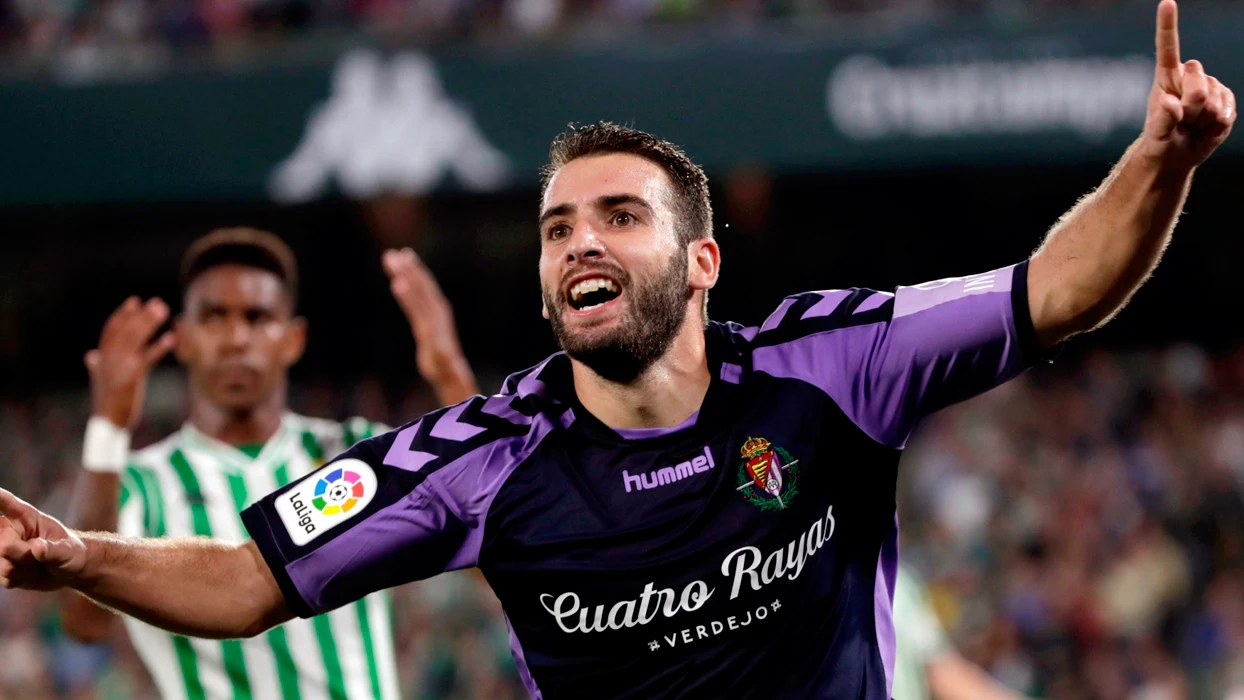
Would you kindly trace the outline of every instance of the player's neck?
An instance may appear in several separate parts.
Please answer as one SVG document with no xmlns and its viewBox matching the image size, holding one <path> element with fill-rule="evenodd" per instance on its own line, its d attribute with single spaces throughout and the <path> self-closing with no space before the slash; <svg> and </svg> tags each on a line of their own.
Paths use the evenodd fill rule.
<svg viewBox="0 0 1244 700">
<path fill-rule="evenodd" d="M 711 376 L 708 368 L 704 331 L 697 316 L 688 320 L 665 355 L 633 381 L 625 383 L 608 381 L 578 361 L 572 362 L 576 395 L 583 407 L 608 427 L 623 429 L 671 427 L 681 424 L 700 409 L 711 382 Z"/>
<path fill-rule="evenodd" d="M 224 443 L 235 446 L 264 444 L 279 430 L 285 409 L 285 391 L 276 392 L 259 404 L 242 409 L 221 406 L 192 391 L 190 398 L 190 411 L 189 422 L 200 432 Z"/>
</svg>

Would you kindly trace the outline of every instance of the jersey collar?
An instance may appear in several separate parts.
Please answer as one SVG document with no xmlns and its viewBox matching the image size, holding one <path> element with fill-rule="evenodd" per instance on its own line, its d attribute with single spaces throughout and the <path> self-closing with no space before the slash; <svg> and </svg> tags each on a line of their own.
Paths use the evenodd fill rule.
<svg viewBox="0 0 1244 700">
<path fill-rule="evenodd" d="M 233 469 L 244 471 L 263 466 L 271 466 L 285 451 L 285 444 L 296 431 L 290 424 L 295 418 L 293 413 L 284 413 L 277 430 L 264 445 L 259 454 L 253 459 L 235 447 L 203 433 L 188 422 L 183 425 L 179 433 L 188 446 L 208 453 L 220 460 L 223 465 Z"/>
<path fill-rule="evenodd" d="M 591 438 L 612 443 L 658 447 L 703 439 L 706 434 L 715 433 L 723 424 L 723 419 L 733 411 L 739 382 L 737 358 L 730 342 L 728 328 L 719 323 L 711 322 L 706 330 L 706 357 L 711 378 L 709 388 L 698 411 L 683 424 L 671 428 L 620 432 L 607 426 L 588 411 L 579 401 L 573 387 L 573 378 L 569 358 L 563 356 L 558 363 L 550 362 L 540 376 L 550 388 L 556 388 L 557 398 L 569 404 L 575 417 L 571 429 Z M 729 365 L 725 372 L 722 365 Z"/>
</svg>

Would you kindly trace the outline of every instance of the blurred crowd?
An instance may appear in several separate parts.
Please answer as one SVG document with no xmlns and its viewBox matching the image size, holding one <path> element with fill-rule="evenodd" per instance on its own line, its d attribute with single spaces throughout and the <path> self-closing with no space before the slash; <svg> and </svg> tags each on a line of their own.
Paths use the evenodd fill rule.
<svg viewBox="0 0 1244 700">
<path fill-rule="evenodd" d="M 938 414 L 921 427 L 903 459 L 899 479 L 902 559 L 927 577 L 936 610 L 964 654 L 1007 683 L 1034 696 L 1058 699 L 1177 700 L 1184 698 L 1244 698 L 1244 349 L 1212 355 L 1196 345 L 1177 345 L 1144 352 L 1097 352 L 1084 358 L 1063 357 L 983 396 Z M 522 697 L 495 597 L 471 575 L 451 575 L 399 589 L 395 602 L 401 673 L 407 699 Z M 75 646 L 60 635 L 56 599 L 14 592 L 0 594 L 0 698 L 152 698 L 140 664 L 123 642 L 110 648 Z M 78 460 L 86 397 L 72 392 L 0 404 L 0 485 L 41 496 L 42 507 L 64 513 Z M 301 385 L 290 403 L 303 413 L 334 416 L 361 414 L 394 422 L 432 407 L 431 396 L 386 397 L 376 383 L 364 382 L 348 396 L 326 385 Z M 153 377 L 140 444 L 175 428 L 182 410 L 180 377 L 170 369 Z"/>
<path fill-rule="evenodd" d="M 110 68 L 140 71 L 167 65 L 171 50 L 204 50 L 219 58 L 246 56 L 271 49 L 274 41 L 297 35 L 321 36 L 359 29 L 407 42 L 539 40 L 623 41 L 627 27 L 692 24 L 698 28 L 746 29 L 764 22 L 788 20 L 818 25 L 858 16 L 888 17 L 904 23 L 926 21 L 931 13 L 971 13 L 1015 19 L 1039 14 L 1044 8 L 1111 5 L 1123 0 L 0 0 L 0 45 L 5 65 L 50 68 L 67 78 L 82 77 Z"/>
<path fill-rule="evenodd" d="M 935 607 L 963 652 L 1009 684 L 1039 697 L 1147 700 L 1193 698 L 1244 698 L 1244 401 L 1244 350 L 1212 356 L 1193 345 L 1177 345 L 1161 351 L 1092 355 L 1082 361 L 1056 363 L 929 420 L 903 458 L 900 495 L 902 558 L 928 576 Z"/>
</svg>

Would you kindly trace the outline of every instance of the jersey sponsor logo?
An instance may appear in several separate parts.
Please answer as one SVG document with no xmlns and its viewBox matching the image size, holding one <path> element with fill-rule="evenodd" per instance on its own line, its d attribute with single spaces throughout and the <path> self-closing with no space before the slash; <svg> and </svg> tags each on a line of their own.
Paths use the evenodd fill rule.
<svg viewBox="0 0 1244 700">
<path fill-rule="evenodd" d="M 626 491 L 652 489 L 685 479 L 697 473 L 703 473 L 713 468 L 715 464 L 709 446 L 705 446 L 702 454 L 671 467 L 665 467 L 646 473 L 631 475 L 628 471 L 623 470 L 623 480 Z"/>
<path fill-rule="evenodd" d="M 763 510 L 782 510 L 799 494 L 799 460 L 794 458 L 782 448 L 773 444 L 765 438 L 749 438 L 741 448 L 742 460 L 739 467 L 739 485 L 737 490 L 742 494 L 745 500 Z"/>
<path fill-rule="evenodd" d="M 358 514 L 374 497 L 377 490 L 377 479 L 371 467 L 358 459 L 345 459 L 329 465 L 300 482 L 276 500 L 276 510 L 293 543 L 298 546 L 305 545 Z"/>
<path fill-rule="evenodd" d="M 659 587 L 650 581 L 636 598 L 609 603 L 593 604 L 571 591 L 558 594 L 542 593 L 538 598 L 542 608 L 554 618 L 558 627 L 565 633 L 598 633 L 645 626 L 657 620 L 673 618 L 683 613 L 692 613 L 704 607 L 717 591 L 717 587 L 698 579 L 687 583 L 681 588 Z M 837 528 L 832 506 L 828 507 L 825 518 L 817 519 L 796 539 L 767 553 L 755 546 L 749 545 L 733 550 L 723 560 L 720 567 L 721 576 L 732 584 L 728 600 L 733 601 L 749 591 L 757 592 L 782 579 L 793 581 L 799 578 L 809 560 L 826 546 Z M 722 625 L 732 631 L 741 626 L 733 618 L 725 618 Z M 751 623 L 752 617 L 746 617 L 741 627 Z M 756 619 L 764 619 L 767 613 L 757 613 Z M 717 626 L 709 622 L 708 628 L 716 630 Z M 667 644 L 674 647 L 674 640 Z"/>
</svg>

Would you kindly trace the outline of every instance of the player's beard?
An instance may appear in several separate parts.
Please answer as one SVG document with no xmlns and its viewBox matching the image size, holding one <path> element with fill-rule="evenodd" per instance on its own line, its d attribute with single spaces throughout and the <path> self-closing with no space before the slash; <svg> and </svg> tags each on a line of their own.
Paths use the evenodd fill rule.
<svg viewBox="0 0 1244 700">
<path fill-rule="evenodd" d="M 615 326 L 605 334 L 573 333 L 567 329 L 564 318 L 567 303 L 560 293 L 555 298 L 546 288 L 543 292 L 554 336 L 560 348 L 572 358 L 582 363 L 607 380 L 622 383 L 634 380 L 667 352 L 683 324 L 691 293 L 688 286 L 687 251 L 673 254 L 667 267 L 653 279 L 645 283 L 637 283 L 621 270 L 616 270 L 626 298 L 626 310 Z"/>
</svg>

